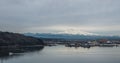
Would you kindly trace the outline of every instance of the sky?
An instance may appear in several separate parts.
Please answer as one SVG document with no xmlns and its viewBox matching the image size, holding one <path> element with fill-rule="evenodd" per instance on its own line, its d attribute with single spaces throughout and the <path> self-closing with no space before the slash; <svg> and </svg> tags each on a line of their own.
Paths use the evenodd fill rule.
<svg viewBox="0 0 120 63">
<path fill-rule="evenodd" d="M 120 0 L 0 0 L 0 31 L 5 31 L 21 33 L 25 33 L 29 32 L 34 33 L 61 33 L 76 34 L 101 35 L 120 35 Z"/>
</svg>

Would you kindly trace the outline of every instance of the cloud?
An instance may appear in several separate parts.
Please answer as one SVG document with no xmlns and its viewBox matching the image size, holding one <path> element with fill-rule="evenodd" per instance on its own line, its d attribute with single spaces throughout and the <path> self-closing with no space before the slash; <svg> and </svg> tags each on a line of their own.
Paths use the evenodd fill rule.
<svg viewBox="0 0 120 63">
<path fill-rule="evenodd" d="M 63 31 L 70 28 L 68 27 L 70 27 L 73 29 L 78 29 L 82 31 L 95 33 L 102 34 L 103 34 L 102 32 L 109 34 L 120 31 L 118 28 L 120 23 L 120 5 L 119 0 L 58 0 L 60 1 L 56 0 L 0 0 L 0 30 L 6 31 L 19 32 L 56 32 Z M 61 29 L 58 28 L 62 27 L 61 28 Z M 57 28 L 52 28 L 55 27 Z M 63 28 L 66 27 L 65 29 Z M 120 33 L 116 33 L 119 34 L 120 34 Z M 110 31 L 112 32 L 109 32 Z"/>
</svg>

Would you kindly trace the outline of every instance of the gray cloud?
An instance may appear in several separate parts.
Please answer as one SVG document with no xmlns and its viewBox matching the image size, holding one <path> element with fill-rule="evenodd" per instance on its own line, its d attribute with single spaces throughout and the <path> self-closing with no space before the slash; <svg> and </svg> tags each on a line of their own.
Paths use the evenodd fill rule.
<svg viewBox="0 0 120 63">
<path fill-rule="evenodd" d="M 6 31 L 19 32 L 49 32 L 64 31 L 64 29 L 62 30 L 57 30 L 52 28 L 52 27 L 56 28 L 54 27 L 60 26 L 64 28 L 65 26 L 67 30 L 69 27 L 74 28 L 81 29 L 79 30 L 90 32 L 101 34 L 104 34 L 101 32 L 104 32 L 109 35 L 115 32 L 120 35 L 120 33 L 117 33 L 120 31 L 119 27 L 120 27 L 120 7 L 120 0 L 0 0 L 0 30 Z M 82 29 L 81 28 L 81 27 L 85 28 L 84 30 Z M 48 28 L 49 26 L 49 30 Z M 94 31 L 93 29 L 94 27 Z M 110 31 L 112 32 L 109 32 Z"/>
</svg>

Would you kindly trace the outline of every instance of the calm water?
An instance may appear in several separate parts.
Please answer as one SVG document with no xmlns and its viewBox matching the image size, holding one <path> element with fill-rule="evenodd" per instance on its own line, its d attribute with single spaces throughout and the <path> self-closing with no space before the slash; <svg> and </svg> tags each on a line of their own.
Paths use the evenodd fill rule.
<svg viewBox="0 0 120 63">
<path fill-rule="evenodd" d="M 60 45 L 58 46 L 48 47 L 48 46 L 43 48 L 42 50 L 38 51 L 30 52 L 26 53 L 22 53 L 16 54 L 6 57 L 2 57 L 0 60 L 1 63 L 120 63 L 120 47 L 94 47 L 87 49 L 89 48 L 80 48 L 82 47 L 76 48 L 73 47 L 71 48 Z"/>
</svg>

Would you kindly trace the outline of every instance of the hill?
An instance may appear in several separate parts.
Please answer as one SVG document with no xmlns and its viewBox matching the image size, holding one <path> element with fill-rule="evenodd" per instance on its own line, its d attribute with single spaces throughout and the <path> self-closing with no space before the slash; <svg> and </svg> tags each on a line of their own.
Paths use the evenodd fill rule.
<svg viewBox="0 0 120 63">
<path fill-rule="evenodd" d="M 9 32 L 1 32 L 0 30 L 0 46 L 4 46 L 15 45 L 23 45 L 21 46 L 30 45 L 43 45 L 44 44 L 42 40 L 39 38 L 32 37 L 23 35 L 21 34 Z"/>
</svg>

